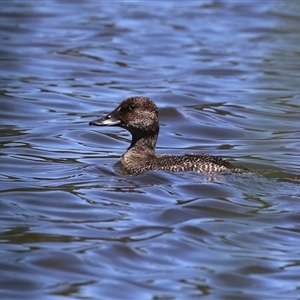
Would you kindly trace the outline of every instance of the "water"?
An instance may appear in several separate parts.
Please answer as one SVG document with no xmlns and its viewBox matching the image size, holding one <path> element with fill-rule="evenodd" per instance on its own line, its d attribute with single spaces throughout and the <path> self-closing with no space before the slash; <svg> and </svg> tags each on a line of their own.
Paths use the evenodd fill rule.
<svg viewBox="0 0 300 300">
<path fill-rule="evenodd" d="M 38 5 L 33 1 L 7 1 L 0 3 L 1 111 L 1 205 L 0 299 L 247 299 L 300 299 L 299 283 L 300 279 L 299 154 L 299 131 L 300 6 L 298 1 L 262 1 L 258 2 L 192 1 L 180 4 L 175 2 L 75 2 L 45 1 Z M 250 168 L 261 174 L 225 175 L 210 176 L 191 173 L 150 172 L 137 176 L 122 176 L 115 165 L 130 141 L 130 134 L 119 128 L 103 128 L 89 127 L 88 122 L 109 112 L 123 99 L 136 94 L 150 96 L 159 107 L 161 128 L 157 152 L 162 153 L 209 153 L 227 158 L 235 164 Z"/>
</svg>

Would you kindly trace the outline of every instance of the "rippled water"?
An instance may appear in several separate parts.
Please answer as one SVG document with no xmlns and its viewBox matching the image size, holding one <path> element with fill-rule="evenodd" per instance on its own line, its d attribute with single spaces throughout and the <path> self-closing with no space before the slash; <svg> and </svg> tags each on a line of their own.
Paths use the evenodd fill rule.
<svg viewBox="0 0 300 300">
<path fill-rule="evenodd" d="M 300 98 L 299 86 L 300 54 L 300 1 L 225 2 L 221 1 L 157 2 L 96 2 L 91 0 L 79 2 L 43 1 L 38 6 L 35 1 L 7 1 L 0 3 L 1 113 L 1 209 L 0 299 L 213 299 L 300 299 L 300 220 L 299 213 L 300 189 L 299 128 Z M 130 135 L 122 129 L 89 127 L 88 122 L 109 112 L 123 99 L 137 94 L 150 96 L 159 105 L 161 125 L 158 152 L 179 154 L 207 152 L 227 158 L 236 164 L 251 168 L 259 174 L 209 176 L 190 173 L 149 172 L 138 176 L 122 176 L 115 164 L 128 146 Z"/>
</svg>

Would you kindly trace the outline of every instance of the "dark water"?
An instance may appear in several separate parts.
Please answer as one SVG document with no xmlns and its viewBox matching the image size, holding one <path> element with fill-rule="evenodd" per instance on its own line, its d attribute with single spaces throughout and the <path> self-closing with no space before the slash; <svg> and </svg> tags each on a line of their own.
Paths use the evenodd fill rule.
<svg viewBox="0 0 300 300">
<path fill-rule="evenodd" d="M 1 195 L 0 210 L 1 222 L 0 295 L 1 299 L 243 299 L 300 299 L 300 141 L 299 115 L 300 111 L 300 6 L 299 1 L 275 1 L 229 2 L 221 1 L 157 2 L 103 2 L 90 0 L 81 2 L 45 1 L 0 1 L 1 115 Z M 150 172 L 139 176 L 121 176 L 114 165 L 128 146 L 130 135 L 122 129 L 89 127 L 88 122 L 109 112 L 123 99 L 138 94 L 150 96 L 160 108 L 161 130 L 157 151 L 177 154 L 206 152 L 227 158 L 236 164 L 253 169 L 260 174 L 206 176 L 193 173 Z"/>
</svg>

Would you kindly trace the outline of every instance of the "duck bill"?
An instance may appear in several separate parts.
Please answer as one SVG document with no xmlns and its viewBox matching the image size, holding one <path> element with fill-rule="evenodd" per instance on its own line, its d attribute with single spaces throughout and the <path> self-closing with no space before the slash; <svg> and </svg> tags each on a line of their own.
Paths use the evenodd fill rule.
<svg viewBox="0 0 300 300">
<path fill-rule="evenodd" d="M 96 120 L 94 120 L 90 122 L 89 123 L 90 126 L 94 125 L 95 126 L 115 126 L 120 124 L 122 122 L 119 120 L 118 113 L 116 110 L 106 116 Z"/>
</svg>

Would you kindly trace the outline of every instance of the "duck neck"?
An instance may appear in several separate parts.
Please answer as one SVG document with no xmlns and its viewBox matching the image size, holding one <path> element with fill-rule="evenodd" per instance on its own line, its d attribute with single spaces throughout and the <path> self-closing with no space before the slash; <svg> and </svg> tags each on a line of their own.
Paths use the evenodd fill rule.
<svg viewBox="0 0 300 300">
<path fill-rule="evenodd" d="M 156 142 L 157 144 L 158 133 L 153 133 L 151 134 L 146 134 L 148 135 L 142 134 L 132 134 L 132 139 L 130 147 L 129 146 L 128 150 L 132 149 L 132 150 L 144 152 L 148 151 L 155 152 Z"/>
</svg>

